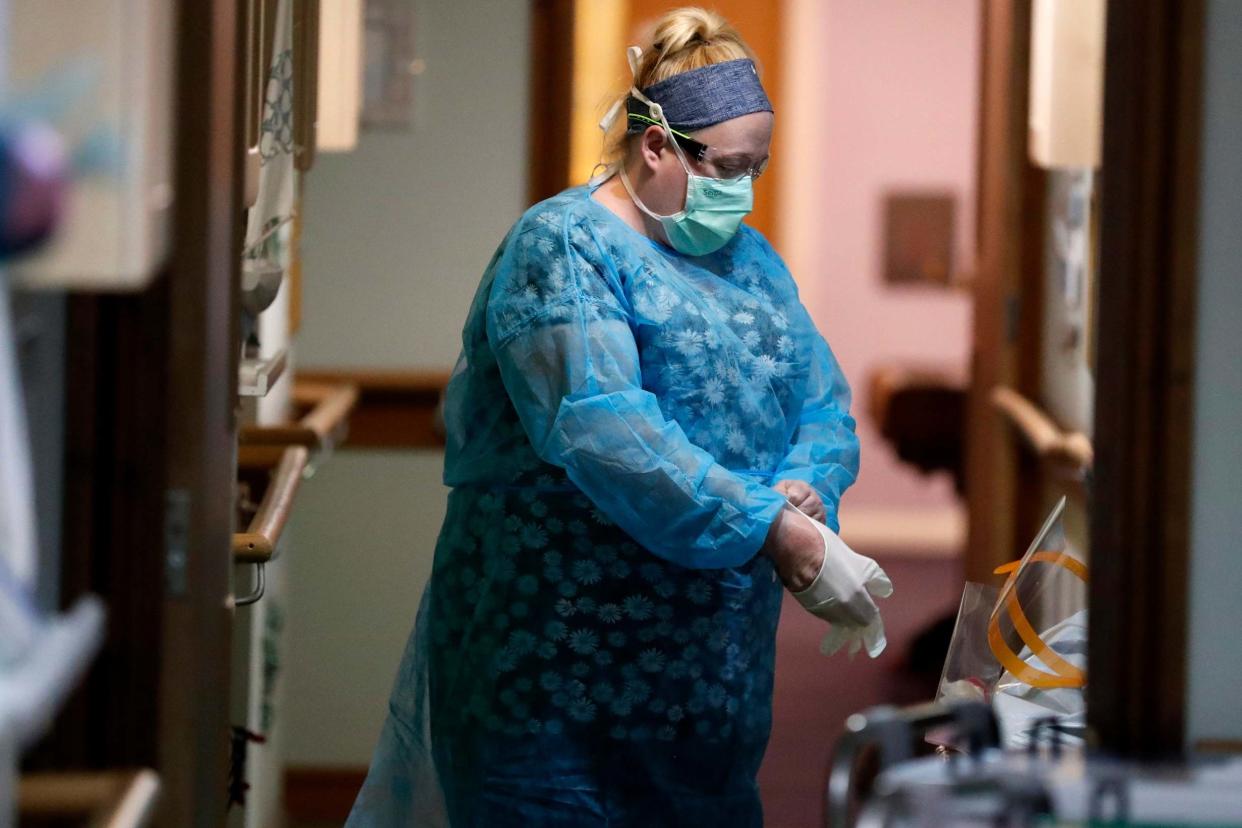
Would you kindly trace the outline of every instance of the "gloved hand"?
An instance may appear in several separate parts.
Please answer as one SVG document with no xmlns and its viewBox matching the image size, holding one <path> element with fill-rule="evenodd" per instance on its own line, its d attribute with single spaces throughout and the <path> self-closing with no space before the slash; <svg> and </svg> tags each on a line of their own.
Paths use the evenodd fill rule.
<svg viewBox="0 0 1242 828">
<path fill-rule="evenodd" d="M 887 598 L 894 592 L 892 582 L 876 561 L 851 550 L 832 529 L 803 515 L 816 529 L 824 540 L 824 559 L 818 575 L 806 589 L 792 593 L 802 606 L 815 615 L 829 622 L 832 626 L 821 643 L 821 652 L 830 656 L 847 645 L 851 657 L 864 647 L 871 658 L 879 657 L 887 645 L 880 612 L 872 597 Z"/>
</svg>

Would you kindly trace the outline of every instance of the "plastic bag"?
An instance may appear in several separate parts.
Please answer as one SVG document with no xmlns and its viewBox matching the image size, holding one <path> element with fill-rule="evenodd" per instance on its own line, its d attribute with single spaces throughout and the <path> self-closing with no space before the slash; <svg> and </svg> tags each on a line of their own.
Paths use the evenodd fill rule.
<svg viewBox="0 0 1242 828">
<path fill-rule="evenodd" d="M 1054 716 L 1066 742 L 1080 741 L 1084 724 L 1084 691 L 1086 680 L 1087 621 L 1086 597 L 1087 567 L 1081 555 L 1067 542 L 1061 519 L 1066 500 L 1062 498 L 1019 563 L 997 571 L 1009 573 L 988 622 L 987 645 L 1003 670 L 991 698 L 999 720 L 1004 744 L 1011 747 L 1024 746 L 1036 721 Z"/>
<path fill-rule="evenodd" d="M 1067 745 L 1081 745 L 1085 734 L 1085 702 L 1083 686 L 1039 687 L 1027 684 L 1005 671 L 996 685 L 992 699 L 1004 746 L 1018 748 L 1027 746 L 1037 721 L 1055 719 L 1060 741 Z M 1045 632 L 1041 637 L 1050 649 L 1075 666 L 1085 668 L 1087 632 L 1087 613 L 1084 609 Z M 1041 660 L 1028 650 L 1023 650 L 1022 657 L 1030 663 L 1039 664 Z"/>
</svg>

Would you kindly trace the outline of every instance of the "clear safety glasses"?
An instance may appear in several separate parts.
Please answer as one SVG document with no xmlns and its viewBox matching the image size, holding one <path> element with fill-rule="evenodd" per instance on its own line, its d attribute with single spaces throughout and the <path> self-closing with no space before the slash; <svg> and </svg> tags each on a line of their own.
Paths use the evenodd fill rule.
<svg viewBox="0 0 1242 828">
<path fill-rule="evenodd" d="M 674 137 L 678 144 L 691 158 L 700 163 L 709 165 L 720 174 L 714 177 L 726 180 L 734 180 L 748 175 L 754 180 L 759 178 L 766 169 L 769 159 L 765 158 L 752 164 L 748 164 L 743 160 L 739 161 L 730 156 L 720 156 L 713 148 L 698 141 L 686 134 L 672 129 Z M 662 126 L 660 121 L 635 113 L 629 113 L 628 118 L 650 125 Z"/>
</svg>

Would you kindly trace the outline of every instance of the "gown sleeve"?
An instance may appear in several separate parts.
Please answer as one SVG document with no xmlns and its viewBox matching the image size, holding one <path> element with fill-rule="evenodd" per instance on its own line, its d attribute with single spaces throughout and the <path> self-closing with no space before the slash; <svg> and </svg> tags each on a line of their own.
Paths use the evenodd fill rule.
<svg viewBox="0 0 1242 828">
<path fill-rule="evenodd" d="M 544 461 L 562 468 L 603 514 L 649 551 L 673 563 L 692 568 L 718 568 L 742 565 L 758 551 L 785 499 L 766 485 L 725 470 L 708 452 L 690 442 L 681 425 L 664 417 L 656 397 L 642 387 L 641 365 L 626 298 L 618 276 L 593 230 L 567 217 L 543 215 L 527 219 L 498 264 L 487 311 L 487 334 L 505 387 L 536 453 Z"/>
<path fill-rule="evenodd" d="M 802 480 L 817 490 L 825 506 L 826 524 L 835 531 L 839 531 L 838 509 L 841 496 L 857 477 L 859 466 L 859 442 L 855 432 L 855 420 L 849 413 L 851 397 L 847 381 L 828 345 L 812 327 L 812 357 L 806 396 L 789 448 L 774 476 L 778 480 Z"/>
</svg>

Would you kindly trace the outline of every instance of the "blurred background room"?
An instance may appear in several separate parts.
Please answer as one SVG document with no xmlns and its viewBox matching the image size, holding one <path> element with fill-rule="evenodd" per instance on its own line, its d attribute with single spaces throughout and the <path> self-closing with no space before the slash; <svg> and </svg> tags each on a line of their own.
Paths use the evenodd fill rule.
<svg viewBox="0 0 1242 828">
<path fill-rule="evenodd" d="M 0 0 L 0 600 L 0 825 L 340 826 L 366 774 L 445 514 L 443 397 L 478 280 L 510 228 L 529 206 L 592 177 L 601 155 L 600 117 L 629 82 L 624 47 L 645 42 L 671 0 Z M 882 605 L 889 646 L 877 660 L 818 654 L 824 625 L 786 596 L 778 634 L 772 735 L 758 780 L 769 827 L 823 826 L 830 761 L 853 713 L 947 699 L 941 678 L 968 582 L 999 589 L 1062 497 L 1063 545 L 1092 575 L 1073 597 L 1043 595 L 1039 617 L 1062 619 L 1090 605 L 1090 650 L 1071 683 L 1092 752 L 1124 759 L 1177 761 L 1242 752 L 1242 653 L 1227 631 L 1242 618 L 1236 514 L 1242 487 L 1242 284 L 1237 224 L 1242 212 L 1242 3 L 1228 0 L 720 0 L 704 4 L 727 17 L 752 47 L 776 115 L 770 162 L 748 220 L 779 252 L 850 383 L 862 471 L 840 506 L 841 538 L 885 567 L 897 591 Z"/>
</svg>

